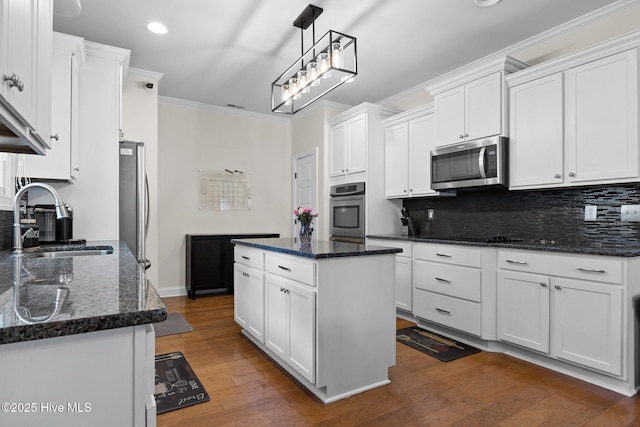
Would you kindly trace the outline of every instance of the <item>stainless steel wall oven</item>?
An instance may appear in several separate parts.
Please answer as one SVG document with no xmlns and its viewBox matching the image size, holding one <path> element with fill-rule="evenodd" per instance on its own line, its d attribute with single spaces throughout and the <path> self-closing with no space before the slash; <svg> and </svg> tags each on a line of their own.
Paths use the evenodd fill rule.
<svg viewBox="0 0 640 427">
<path fill-rule="evenodd" d="M 356 183 L 344 184 L 332 186 L 330 190 L 330 218 L 331 240 L 348 241 L 360 243 L 364 242 L 365 232 L 365 182 L 358 182 Z"/>
</svg>

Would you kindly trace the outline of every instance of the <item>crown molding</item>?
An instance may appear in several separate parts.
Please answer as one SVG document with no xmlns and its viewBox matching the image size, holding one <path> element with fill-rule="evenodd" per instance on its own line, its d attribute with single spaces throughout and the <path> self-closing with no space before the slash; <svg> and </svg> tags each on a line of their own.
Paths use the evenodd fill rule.
<svg viewBox="0 0 640 427">
<path fill-rule="evenodd" d="M 397 114 L 393 116 L 387 118 L 382 121 L 383 125 L 386 127 L 392 126 L 431 114 L 434 112 L 434 107 L 433 103 L 429 103 Z"/>
<path fill-rule="evenodd" d="M 129 68 L 129 74 L 144 78 L 146 78 L 150 80 L 159 81 L 164 75 L 165 74 L 141 69 L 136 68 Z"/>
</svg>

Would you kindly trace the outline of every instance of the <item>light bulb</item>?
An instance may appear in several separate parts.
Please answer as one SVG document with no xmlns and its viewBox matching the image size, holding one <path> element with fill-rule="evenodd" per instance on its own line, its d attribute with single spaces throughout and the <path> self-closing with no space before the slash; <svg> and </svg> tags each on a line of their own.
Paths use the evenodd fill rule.
<svg viewBox="0 0 640 427">
<path fill-rule="evenodd" d="M 308 83 L 309 84 L 307 77 L 307 71 L 305 70 L 301 70 L 297 73 L 299 85 L 302 93 L 308 93 L 310 90 Z"/>
<path fill-rule="evenodd" d="M 295 77 L 291 77 L 289 80 L 290 90 L 294 100 L 296 100 L 300 99 L 300 92 L 299 94 L 300 88 L 298 83 L 298 79 Z"/>
<path fill-rule="evenodd" d="M 306 65 L 307 71 L 307 76 L 308 80 L 311 84 L 311 86 L 317 86 L 321 83 L 318 79 L 318 66 L 317 62 L 313 61 L 311 61 Z"/>
<path fill-rule="evenodd" d="M 283 84 L 282 87 L 282 101 L 285 101 L 285 105 L 290 105 L 291 103 L 291 96 L 289 84 Z"/>
<path fill-rule="evenodd" d="M 336 68 L 343 68 L 343 61 L 342 48 L 340 43 L 338 42 L 334 42 L 331 46 L 331 62 L 333 67 Z"/>
<path fill-rule="evenodd" d="M 323 52 L 318 55 L 319 63 L 320 74 L 321 74 L 323 79 L 327 79 L 331 77 L 329 55 L 327 52 Z"/>
</svg>

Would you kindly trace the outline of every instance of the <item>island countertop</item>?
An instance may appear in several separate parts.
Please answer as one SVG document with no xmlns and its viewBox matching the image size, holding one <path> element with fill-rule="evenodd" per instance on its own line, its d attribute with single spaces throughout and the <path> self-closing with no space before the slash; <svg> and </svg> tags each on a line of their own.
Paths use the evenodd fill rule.
<svg viewBox="0 0 640 427">
<path fill-rule="evenodd" d="M 286 254 L 308 258 L 317 259 L 360 256 L 402 253 L 402 249 L 396 248 L 354 243 L 322 240 L 312 241 L 309 246 L 302 246 L 298 239 L 288 238 L 259 238 L 257 239 L 232 239 L 231 242 L 233 243 Z"/>
<path fill-rule="evenodd" d="M 90 242 L 85 245 L 67 245 L 60 248 L 65 250 L 93 247 L 112 247 L 114 252 L 104 255 L 87 255 L 68 257 L 43 257 L 30 254 L 19 256 L 7 251 L 0 252 L 0 344 L 5 344 L 56 337 L 158 322 L 166 319 L 167 313 L 165 306 L 153 285 L 146 278 L 144 269 L 136 260 L 125 244 L 115 241 Z"/>
</svg>

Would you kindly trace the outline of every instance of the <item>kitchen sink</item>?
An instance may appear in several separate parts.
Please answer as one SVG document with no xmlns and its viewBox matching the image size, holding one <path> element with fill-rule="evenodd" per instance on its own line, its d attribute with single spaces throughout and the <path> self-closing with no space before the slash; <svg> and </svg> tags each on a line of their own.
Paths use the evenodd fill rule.
<svg viewBox="0 0 640 427">
<path fill-rule="evenodd" d="M 84 247 L 68 248 L 42 249 L 28 254 L 29 256 L 37 258 L 57 258 L 81 256 L 107 255 L 113 253 L 113 246 L 86 246 Z"/>
</svg>

